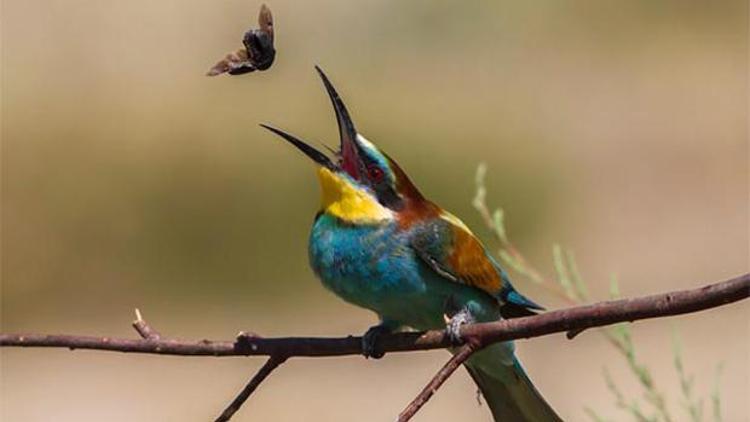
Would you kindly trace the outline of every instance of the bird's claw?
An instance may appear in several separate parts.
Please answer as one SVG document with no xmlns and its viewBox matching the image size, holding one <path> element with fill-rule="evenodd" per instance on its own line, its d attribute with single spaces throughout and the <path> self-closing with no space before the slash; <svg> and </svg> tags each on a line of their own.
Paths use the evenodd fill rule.
<svg viewBox="0 0 750 422">
<path fill-rule="evenodd" d="M 362 353 L 367 358 L 379 359 L 383 357 L 385 353 L 379 343 L 379 340 L 382 335 L 390 332 L 391 330 L 387 327 L 383 325 L 377 325 L 369 328 L 362 338 Z"/>
<path fill-rule="evenodd" d="M 446 317 L 446 333 L 453 344 L 459 344 L 464 343 L 460 333 L 461 326 L 467 324 L 474 323 L 475 321 L 469 310 L 464 308 L 449 318 Z"/>
<path fill-rule="evenodd" d="M 253 340 L 261 338 L 259 335 L 251 331 L 240 331 L 235 338 L 235 344 L 245 347 L 251 344 Z"/>
</svg>

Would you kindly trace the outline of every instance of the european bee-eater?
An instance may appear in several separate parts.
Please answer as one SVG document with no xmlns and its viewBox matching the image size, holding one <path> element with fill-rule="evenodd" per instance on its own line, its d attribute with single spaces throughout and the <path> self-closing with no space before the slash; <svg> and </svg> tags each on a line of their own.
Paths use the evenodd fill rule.
<svg viewBox="0 0 750 422">
<path fill-rule="evenodd" d="M 446 328 L 445 315 L 453 317 L 446 326 L 453 337 L 458 335 L 460 324 L 471 321 L 484 322 L 533 314 L 542 308 L 517 292 L 512 285 L 507 274 L 463 222 L 424 197 L 394 160 L 358 133 L 343 102 L 325 74 L 316 67 L 333 105 L 339 128 L 340 146 L 333 159 L 294 136 L 272 127 L 261 125 L 292 144 L 315 162 L 322 191 L 321 207 L 315 218 L 309 241 L 309 257 L 312 268 L 325 286 L 346 301 L 375 312 L 380 317 L 380 324 L 369 329 L 364 337 L 363 348 L 366 355 L 378 357 L 377 340 L 379 335 L 406 327 L 422 330 Z M 493 344 L 474 354 L 465 365 L 482 392 L 496 421 L 561 421 L 532 384 L 515 355 L 513 342 Z"/>
</svg>

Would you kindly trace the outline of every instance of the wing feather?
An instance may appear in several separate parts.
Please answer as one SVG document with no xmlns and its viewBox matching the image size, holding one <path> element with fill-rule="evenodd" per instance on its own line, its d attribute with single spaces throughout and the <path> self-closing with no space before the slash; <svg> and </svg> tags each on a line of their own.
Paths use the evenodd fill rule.
<svg viewBox="0 0 750 422">
<path fill-rule="evenodd" d="M 504 270 L 492 259 L 479 239 L 456 217 L 444 211 L 437 216 L 412 226 L 413 233 L 411 245 L 421 259 L 439 275 L 451 281 L 468 285 L 482 290 L 499 300 L 501 304 L 501 314 L 507 318 L 531 315 L 535 314 L 534 310 L 544 309 L 516 291 Z"/>
<path fill-rule="evenodd" d="M 494 296 L 499 296 L 503 286 L 503 278 L 495 263 L 489 258 L 483 245 L 459 220 L 448 214 L 414 226 L 414 235 L 412 239 L 412 246 L 417 253 L 435 272 L 452 281 L 469 285 L 480 289 Z"/>
</svg>

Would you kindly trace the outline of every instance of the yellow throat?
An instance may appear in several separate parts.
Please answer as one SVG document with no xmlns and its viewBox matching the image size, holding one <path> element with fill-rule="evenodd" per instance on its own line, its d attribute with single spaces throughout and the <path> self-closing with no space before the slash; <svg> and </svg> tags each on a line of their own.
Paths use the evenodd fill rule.
<svg viewBox="0 0 750 422">
<path fill-rule="evenodd" d="M 377 199 L 366 191 L 354 186 L 349 180 L 322 166 L 317 172 L 321 187 L 321 210 L 326 213 L 346 221 L 361 223 L 376 222 L 394 218 L 392 211 L 380 204 Z"/>
</svg>

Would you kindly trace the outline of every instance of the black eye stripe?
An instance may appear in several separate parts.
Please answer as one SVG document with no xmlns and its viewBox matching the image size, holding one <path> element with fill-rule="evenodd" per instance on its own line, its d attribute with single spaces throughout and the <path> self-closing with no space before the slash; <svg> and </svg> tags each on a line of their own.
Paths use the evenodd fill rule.
<svg viewBox="0 0 750 422">
<path fill-rule="evenodd" d="M 377 189 L 377 197 L 379 202 L 386 207 L 397 211 L 403 209 L 403 201 L 401 197 L 389 187 L 380 185 L 383 187 L 381 189 Z"/>
</svg>

